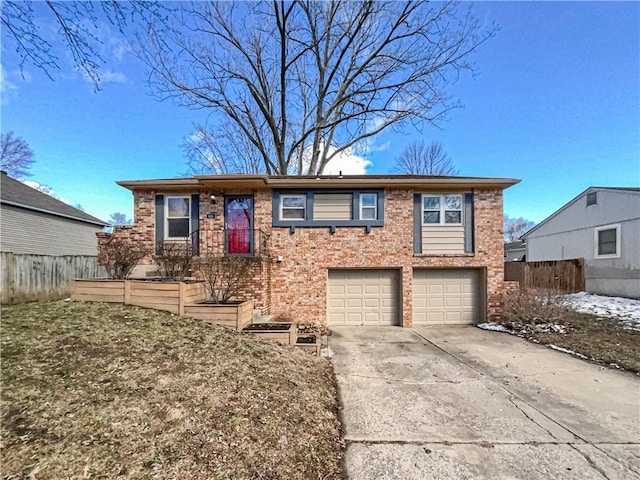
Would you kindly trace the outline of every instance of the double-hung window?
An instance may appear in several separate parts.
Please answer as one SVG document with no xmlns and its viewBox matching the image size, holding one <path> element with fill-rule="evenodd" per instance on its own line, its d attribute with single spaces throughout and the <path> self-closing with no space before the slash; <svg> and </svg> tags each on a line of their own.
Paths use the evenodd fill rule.
<svg viewBox="0 0 640 480">
<path fill-rule="evenodd" d="M 594 240 L 595 248 L 595 259 L 620 258 L 620 224 L 619 224 L 604 226 L 595 228 Z"/>
<path fill-rule="evenodd" d="M 288 220 L 306 220 L 306 195 L 281 195 L 281 207 L 280 218 Z"/>
<path fill-rule="evenodd" d="M 423 224 L 428 225 L 432 224 L 435 225 L 441 224 L 450 225 L 462 225 L 462 210 L 463 204 L 462 199 L 462 195 L 458 194 L 451 194 L 447 195 L 422 195 L 422 214 Z"/>
<path fill-rule="evenodd" d="M 373 220 L 377 219 L 377 200 L 378 196 L 377 193 L 360 193 L 360 220 Z"/>
<path fill-rule="evenodd" d="M 190 196 L 165 196 L 166 228 L 166 239 L 184 239 L 190 235 Z"/>
</svg>

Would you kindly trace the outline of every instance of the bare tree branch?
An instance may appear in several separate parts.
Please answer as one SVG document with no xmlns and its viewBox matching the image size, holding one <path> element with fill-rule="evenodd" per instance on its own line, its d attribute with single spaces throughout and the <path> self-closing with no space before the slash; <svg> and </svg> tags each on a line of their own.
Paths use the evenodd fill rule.
<svg viewBox="0 0 640 480">
<path fill-rule="evenodd" d="M 469 58 L 475 50 L 496 32 L 495 26 L 483 27 L 469 10 L 455 2 L 433 3 L 425 2 L 341 1 L 323 2 L 300 0 L 289 2 L 272 0 L 246 3 L 205 2 L 180 3 L 180 13 L 167 22 L 150 22 L 140 55 L 151 69 L 150 81 L 157 96 L 162 99 L 173 98 L 186 107 L 210 109 L 247 139 L 251 150 L 262 159 L 263 172 L 278 174 L 321 174 L 330 160 L 389 128 L 401 128 L 408 122 L 436 123 L 455 103 L 444 93 L 448 84 L 462 70 L 473 68 Z"/>
<path fill-rule="evenodd" d="M 0 133 L 0 169 L 4 171 L 10 176 L 14 178 L 22 178 L 26 176 L 30 176 L 29 170 L 34 162 L 32 151 L 24 139 L 20 137 L 15 137 L 13 130 L 5 133 Z"/>
<path fill-rule="evenodd" d="M 509 217 L 508 215 L 504 215 L 504 238 L 506 242 L 514 242 L 519 241 L 522 236 L 535 226 L 535 222 L 526 219 L 522 217 L 514 218 Z"/>
<path fill-rule="evenodd" d="M 399 173 L 418 175 L 453 176 L 459 173 L 446 153 L 441 143 L 437 142 L 433 142 L 428 145 L 423 141 L 415 141 L 407 145 L 395 161 L 394 170 Z"/>
<path fill-rule="evenodd" d="M 41 70 L 53 81 L 52 70 L 60 70 L 60 60 L 54 52 L 53 46 L 41 29 L 40 21 L 47 26 L 53 24 L 57 26 L 64 45 L 72 56 L 75 68 L 83 74 L 92 84 L 95 92 L 99 90 L 101 80 L 100 69 L 105 63 L 100 52 L 103 43 L 98 36 L 98 22 L 100 18 L 117 28 L 123 34 L 126 26 L 139 22 L 164 21 L 166 7 L 159 2 L 140 0 L 125 1 L 117 0 L 104 0 L 100 2 L 80 1 L 58 1 L 46 0 L 42 2 L 5 0 L 0 3 L 1 10 L 0 21 L 3 32 L 3 37 L 11 42 L 20 58 L 19 69 L 24 74 L 25 65 L 30 64 Z M 34 7 L 37 3 L 43 6 L 37 13 Z"/>
</svg>

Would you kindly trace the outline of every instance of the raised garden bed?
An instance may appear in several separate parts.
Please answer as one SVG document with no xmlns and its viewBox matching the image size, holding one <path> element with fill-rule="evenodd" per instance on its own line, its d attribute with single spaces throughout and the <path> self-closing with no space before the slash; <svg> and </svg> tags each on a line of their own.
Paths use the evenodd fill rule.
<svg viewBox="0 0 640 480">
<path fill-rule="evenodd" d="M 300 348 L 319 357 L 321 347 L 320 338 L 315 335 L 297 335 L 296 343 L 294 345 L 295 347 Z"/>
<path fill-rule="evenodd" d="M 84 301 L 120 303 L 167 311 L 184 316 L 185 305 L 199 302 L 205 299 L 205 287 L 202 281 L 186 281 L 180 282 L 153 280 L 80 279 L 74 280 L 71 297 L 73 300 Z"/>
<path fill-rule="evenodd" d="M 274 340 L 286 345 L 294 345 L 297 336 L 296 329 L 296 324 L 288 323 L 265 322 L 252 324 L 244 328 L 241 332 L 257 335 L 265 339 Z"/>
<path fill-rule="evenodd" d="M 250 301 L 222 304 L 204 301 L 200 303 L 185 305 L 184 310 L 184 315 L 213 324 L 222 326 L 240 331 L 252 322 L 254 306 L 254 302 Z"/>
</svg>

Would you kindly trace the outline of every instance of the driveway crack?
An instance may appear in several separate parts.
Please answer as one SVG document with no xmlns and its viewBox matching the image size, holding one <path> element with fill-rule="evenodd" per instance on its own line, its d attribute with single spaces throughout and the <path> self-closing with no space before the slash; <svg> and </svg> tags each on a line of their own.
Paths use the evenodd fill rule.
<svg viewBox="0 0 640 480">
<path fill-rule="evenodd" d="M 596 464 L 590 456 L 584 452 L 580 450 L 574 445 L 570 443 L 568 445 L 584 458 L 588 462 L 591 467 L 607 480 L 611 480 L 604 470 Z"/>
<path fill-rule="evenodd" d="M 448 384 L 468 384 L 481 381 L 482 379 L 477 379 L 461 381 L 449 380 L 440 380 L 428 382 L 419 382 L 388 377 L 371 375 L 353 374 L 346 374 L 336 373 L 336 376 L 339 376 L 349 378 L 360 378 L 367 379 L 380 380 L 385 381 L 389 383 L 400 383 L 410 385 L 425 385 Z"/>
<path fill-rule="evenodd" d="M 558 439 L 549 429 L 545 427 L 535 420 L 526 412 L 515 402 L 514 403 L 513 397 L 509 397 L 508 399 L 511 404 L 518 410 L 530 421 L 540 428 L 547 432 L 552 438 L 557 439 Z"/>
</svg>

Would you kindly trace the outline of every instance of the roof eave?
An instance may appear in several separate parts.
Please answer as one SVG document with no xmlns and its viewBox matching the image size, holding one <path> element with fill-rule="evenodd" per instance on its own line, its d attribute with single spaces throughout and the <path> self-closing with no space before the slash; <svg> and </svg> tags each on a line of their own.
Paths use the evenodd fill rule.
<svg viewBox="0 0 640 480">
<path fill-rule="evenodd" d="M 390 187 L 401 188 L 426 189 L 430 188 L 443 190 L 449 188 L 468 189 L 481 187 L 505 189 L 520 182 L 518 179 L 506 178 L 460 177 L 379 176 L 287 176 L 247 175 L 198 175 L 191 178 L 147 180 L 121 181 L 115 183 L 130 190 L 150 189 L 157 190 L 177 191 L 202 187 L 210 189 L 234 189 L 249 188 L 253 189 L 276 188 L 349 188 L 356 187 L 373 188 Z"/>
</svg>

